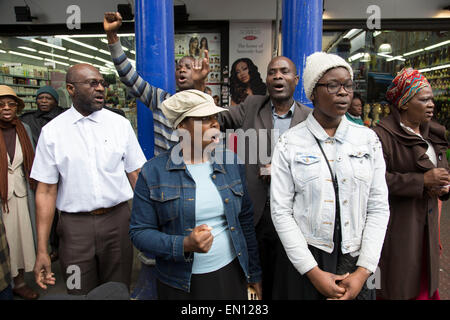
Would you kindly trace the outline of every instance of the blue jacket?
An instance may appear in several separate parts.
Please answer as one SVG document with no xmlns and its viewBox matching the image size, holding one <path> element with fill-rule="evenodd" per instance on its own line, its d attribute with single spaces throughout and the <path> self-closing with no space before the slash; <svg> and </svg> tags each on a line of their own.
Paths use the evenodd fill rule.
<svg viewBox="0 0 450 320">
<path fill-rule="evenodd" d="M 142 168 L 135 189 L 129 233 L 134 246 L 145 254 L 155 255 L 157 276 L 159 280 L 173 287 L 189 292 L 194 254 L 183 253 L 183 240 L 195 226 L 195 183 L 184 162 L 177 164 L 172 161 L 170 154 L 173 148 L 167 152 L 162 153 L 148 161 Z M 255 229 L 253 223 L 253 207 L 247 191 L 244 166 L 237 163 L 237 157 L 230 152 L 216 152 L 216 160 L 220 156 L 220 161 L 211 160 L 213 171 L 211 176 L 222 198 L 226 217 L 235 251 L 248 282 L 252 283 L 261 281 L 261 273 Z M 226 164 L 223 157 L 234 159 L 231 164 Z"/>
</svg>

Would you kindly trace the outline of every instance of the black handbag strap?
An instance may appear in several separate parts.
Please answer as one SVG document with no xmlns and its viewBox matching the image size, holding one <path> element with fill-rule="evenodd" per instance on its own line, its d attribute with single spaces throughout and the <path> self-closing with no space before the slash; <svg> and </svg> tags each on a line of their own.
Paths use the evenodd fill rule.
<svg viewBox="0 0 450 320">
<path fill-rule="evenodd" d="M 314 137 L 325 159 L 327 165 L 329 169 L 333 184 L 333 186 L 335 191 L 336 199 L 338 196 L 338 184 L 336 176 L 334 175 L 330 165 L 327 157 L 321 145 L 319 140 L 315 137 Z"/>
</svg>

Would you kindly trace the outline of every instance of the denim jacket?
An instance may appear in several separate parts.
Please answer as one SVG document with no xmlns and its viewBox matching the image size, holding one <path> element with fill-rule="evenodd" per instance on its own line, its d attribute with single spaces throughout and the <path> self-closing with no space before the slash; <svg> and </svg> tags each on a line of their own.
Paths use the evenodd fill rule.
<svg viewBox="0 0 450 320">
<path fill-rule="evenodd" d="M 308 244 L 329 253 L 334 251 L 333 236 L 336 210 L 334 189 L 329 169 L 315 138 L 323 143 L 329 137 L 311 113 L 305 121 L 292 128 L 282 136 L 276 146 L 272 161 L 271 194 L 272 219 L 288 256 L 299 272 L 303 275 L 318 264 L 308 249 Z M 375 273 L 381 252 L 389 217 L 388 191 L 385 178 L 385 165 L 381 145 L 376 135 L 372 130 L 353 123 L 343 117 L 334 137 L 336 144 L 336 152 L 335 171 L 339 188 L 339 200 L 342 238 L 341 249 L 343 254 L 350 253 L 354 256 L 359 256 L 357 264 Z"/>
<path fill-rule="evenodd" d="M 171 154 L 172 149 L 150 160 L 143 166 L 136 184 L 129 233 L 132 241 L 136 248 L 145 253 L 155 255 L 157 276 L 159 280 L 173 287 L 189 292 L 194 254 L 183 253 L 183 239 L 190 234 L 195 225 L 195 183 L 184 162 L 177 164 L 172 161 Z M 211 177 L 218 190 L 223 201 L 225 215 L 231 235 L 233 246 L 241 266 L 249 283 L 259 282 L 261 278 L 261 269 L 259 259 L 255 229 L 253 225 L 253 207 L 247 191 L 244 167 L 238 164 L 235 155 L 231 155 L 232 164 L 220 164 L 226 161 L 212 161 L 213 170 Z M 220 153 L 229 160 L 231 152 Z M 219 151 L 215 154 L 215 160 L 219 155 Z"/>
</svg>

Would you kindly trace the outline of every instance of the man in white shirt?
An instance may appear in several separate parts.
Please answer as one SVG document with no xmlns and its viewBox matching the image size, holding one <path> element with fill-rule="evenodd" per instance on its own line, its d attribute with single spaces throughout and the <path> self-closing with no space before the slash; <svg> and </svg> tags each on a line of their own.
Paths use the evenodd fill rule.
<svg viewBox="0 0 450 320">
<path fill-rule="evenodd" d="M 47 249 L 48 237 L 56 206 L 61 212 L 57 230 L 60 240 L 59 254 L 62 271 L 66 281 L 68 294 L 86 294 L 98 285 L 111 281 L 122 282 L 130 286 L 133 251 L 128 234 L 130 211 L 127 201 L 132 198 L 134 188 L 140 169 L 146 160 L 128 120 L 123 117 L 103 108 L 107 84 L 97 69 L 88 64 L 78 64 L 69 69 L 66 76 L 66 87 L 73 102 L 72 107 L 64 113 L 57 117 L 42 129 L 36 152 L 31 175 L 38 183 L 36 194 L 36 207 L 38 250 L 34 271 L 37 284 L 46 290 L 48 284 L 55 284 L 55 279 L 51 271 L 51 263 Z"/>
</svg>

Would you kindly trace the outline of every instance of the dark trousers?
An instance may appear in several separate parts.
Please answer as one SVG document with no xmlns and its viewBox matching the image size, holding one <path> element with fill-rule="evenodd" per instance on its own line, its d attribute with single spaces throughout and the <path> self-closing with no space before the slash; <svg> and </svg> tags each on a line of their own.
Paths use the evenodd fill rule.
<svg viewBox="0 0 450 320">
<path fill-rule="evenodd" d="M 0 291 L 0 300 L 13 300 L 13 294 L 11 285 L 7 285 L 9 286 L 4 289 L 5 290 Z"/>
<path fill-rule="evenodd" d="M 61 268 L 67 285 L 67 293 L 72 294 L 86 294 L 101 284 L 108 282 L 122 282 L 129 288 L 130 284 L 133 258 L 133 248 L 128 233 L 131 212 L 128 203 L 124 202 L 108 213 L 97 215 L 93 215 L 85 213 L 61 213 L 57 229 L 57 233 L 60 240 L 59 252 Z M 81 278 L 81 288 L 72 288 L 76 283 L 74 270 L 72 266 L 79 267 Z"/>
<path fill-rule="evenodd" d="M 280 253 L 280 249 L 281 243 L 275 229 L 271 218 L 270 205 L 268 201 L 265 206 L 263 214 L 255 229 L 257 238 L 262 272 L 262 277 L 263 299 L 266 300 L 272 300 L 274 283 L 278 257 Z"/>
<path fill-rule="evenodd" d="M 247 300 L 247 285 L 244 273 L 237 258 L 235 258 L 232 262 L 218 270 L 209 273 L 201 274 L 191 274 L 191 281 L 190 292 L 186 292 L 182 290 L 174 288 L 158 280 L 157 283 L 158 299 L 161 300 Z"/>
</svg>

